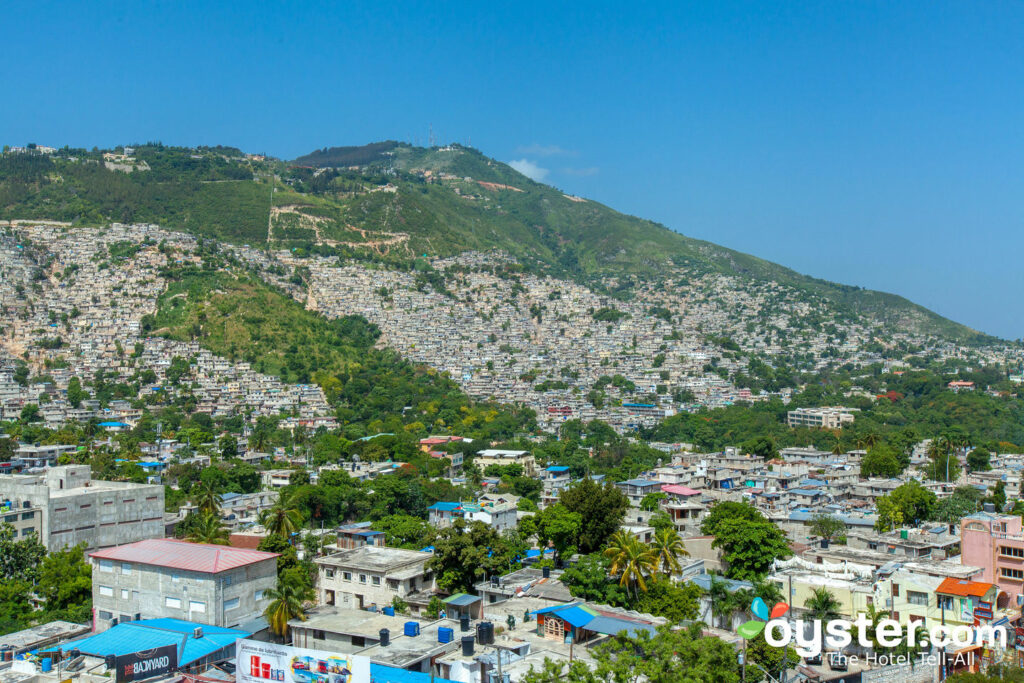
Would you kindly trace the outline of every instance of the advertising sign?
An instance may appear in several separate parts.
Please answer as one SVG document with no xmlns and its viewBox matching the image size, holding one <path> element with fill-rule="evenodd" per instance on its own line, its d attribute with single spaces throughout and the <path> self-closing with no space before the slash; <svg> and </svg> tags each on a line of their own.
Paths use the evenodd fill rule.
<svg viewBox="0 0 1024 683">
<path fill-rule="evenodd" d="M 117 683 L 126 683 L 145 679 L 169 673 L 177 667 L 178 653 L 176 645 L 160 646 L 155 649 L 117 656 L 115 666 Z"/>
<path fill-rule="evenodd" d="M 370 683 L 370 662 L 368 658 L 301 648 L 244 639 L 237 641 L 236 668 L 236 683 Z"/>
</svg>

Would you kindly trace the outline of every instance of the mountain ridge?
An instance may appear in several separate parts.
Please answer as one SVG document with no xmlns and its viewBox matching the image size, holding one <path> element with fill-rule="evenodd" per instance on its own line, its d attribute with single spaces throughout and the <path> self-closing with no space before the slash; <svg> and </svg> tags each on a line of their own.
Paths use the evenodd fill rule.
<svg viewBox="0 0 1024 683">
<path fill-rule="evenodd" d="M 505 250 L 528 268 L 584 282 L 615 296 L 631 296 L 631 282 L 658 280 L 681 268 L 692 274 L 715 272 L 755 281 L 770 280 L 827 300 L 851 316 L 865 316 L 895 331 L 904 329 L 968 343 L 994 342 L 998 339 L 948 319 L 898 295 L 822 280 L 749 254 L 687 236 L 658 223 L 619 212 L 596 201 L 573 196 L 532 179 L 468 146 L 421 148 L 391 140 L 360 146 L 323 148 L 289 162 L 245 154 L 232 147 L 178 148 L 154 144 L 110 150 L 58 150 L 50 155 L 4 154 L 0 159 L 0 219 L 50 219 L 82 224 L 146 221 L 229 242 L 297 248 L 326 247 L 348 256 L 412 260 L 424 256 L 451 256 L 464 251 Z"/>
</svg>

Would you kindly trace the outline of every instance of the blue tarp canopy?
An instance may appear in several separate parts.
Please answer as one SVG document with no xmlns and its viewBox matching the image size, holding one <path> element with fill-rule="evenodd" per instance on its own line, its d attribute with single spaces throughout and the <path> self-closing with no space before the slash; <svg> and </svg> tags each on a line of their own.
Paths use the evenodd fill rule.
<svg viewBox="0 0 1024 683">
<path fill-rule="evenodd" d="M 176 619 L 164 618 L 122 623 L 102 632 L 61 646 L 65 652 L 76 649 L 86 654 L 98 657 L 124 655 L 170 645 L 177 645 L 179 654 L 179 666 L 183 666 L 234 645 L 238 639 L 246 638 L 253 634 L 247 631 L 212 626 Z M 202 638 L 194 638 L 195 628 L 202 628 Z"/>
</svg>

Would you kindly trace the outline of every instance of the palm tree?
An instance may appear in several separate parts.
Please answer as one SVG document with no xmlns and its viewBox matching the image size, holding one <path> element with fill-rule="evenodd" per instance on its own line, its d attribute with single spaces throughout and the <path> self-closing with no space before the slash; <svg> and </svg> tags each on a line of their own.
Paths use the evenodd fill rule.
<svg viewBox="0 0 1024 683">
<path fill-rule="evenodd" d="M 814 589 L 811 597 L 806 600 L 804 605 L 812 619 L 819 619 L 824 622 L 834 619 L 840 616 L 840 603 L 828 589 L 821 587 Z"/>
<path fill-rule="evenodd" d="M 664 528 L 656 532 L 653 547 L 656 568 L 660 568 L 666 576 L 670 576 L 680 571 L 681 567 L 678 558 L 689 554 L 682 539 L 677 531 L 673 528 Z"/>
<path fill-rule="evenodd" d="M 781 590 L 777 584 L 772 581 L 761 579 L 754 579 L 753 584 L 753 592 L 756 597 L 759 597 L 770 607 L 784 601 L 784 597 Z"/>
<path fill-rule="evenodd" d="M 731 614 L 730 598 L 731 594 L 728 588 L 728 583 L 712 574 L 709 589 L 705 592 L 710 602 L 709 608 L 711 615 L 711 626 L 715 627 L 722 616 L 726 614 Z"/>
<path fill-rule="evenodd" d="M 875 432 L 869 432 L 864 434 L 857 439 L 857 445 L 864 450 L 869 450 L 879 442 L 880 438 Z"/>
<path fill-rule="evenodd" d="M 881 620 L 891 618 L 891 610 L 878 610 L 874 604 L 869 604 L 865 613 L 868 624 L 865 630 L 865 636 L 872 644 L 873 649 L 877 649 L 884 652 L 887 649 L 880 645 L 877 639 L 877 629 Z"/>
<path fill-rule="evenodd" d="M 264 613 L 272 632 L 284 640 L 287 636 L 289 631 L 288 622 L 293 619 L 306 620 L 305 603 L 314 601 L 316 596 L 312 587 L 293 574 L 290 574 L 283 578 L 279 578 L 277 588 L 267 590 L 264 595 L 271 600 Z"/>
<path fill-rule="evenodd" d="M 229 545 L 229 531 L 222 523 L 218 515 L 210 512 L 204 513 L 195 521 L 185 539 L 194 543 L 204 543 L 220 545 Z"/>
<path fill-rule="evenodd" d="M 625 588 L 634 585 L 642 591 L 646 593 L 645 575 L 651 574 L 656 571 L 657 559 L 650 547 L 639 541 L 635 536 L 621 530 L 613 534 L 603 554 L 612 561 L 609 571 L 610 575 L 620 577 L 619 584 Z"/>
<path fill-rule="evenodd" d="M 211 514 L 218 513 L 220 508 L 220 494 L 216 486 L 211 482 L 201 482 L 197 491 L 193 493 L 193 501 L 198 507 L 200 512 Z"/>
<path fill-rule="evenodd" d="M 280 496 L 276 502 L 271 507 L 260 514 L 260 522 L 270 534 L 280 536 L 286 539 L 302 527 L 302 513 L 298 510 L 294 495 L 288 497 Z"/>
</svg>

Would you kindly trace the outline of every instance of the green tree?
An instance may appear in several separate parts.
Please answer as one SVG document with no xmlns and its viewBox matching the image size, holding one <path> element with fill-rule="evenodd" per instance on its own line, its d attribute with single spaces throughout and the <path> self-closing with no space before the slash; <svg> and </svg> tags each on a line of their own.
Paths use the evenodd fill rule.
<svg viewBox="0 0 1024 683">
<path fill-rule="evenodd" d="M 667 498 L 667 495 L 661 491 L 657 491 L 645 495 L 640 504 L 640 509 L 647 511 L 656 511 L 659 507 L 659 503 Z"/>
<path fill-rule="evenodd" d="M 978 511 L 982 501 L 982 493 L 972 486 L 961 486 L 956 489 L 951 496 L 938 500 L 934 508 L 933 519 L 948 524 L 958 524 L 965 517 Z"/>
<path fill-rule="evenodd" d="M 656 558 L 656 566 L 665 576 L 671 576 L 682 570 L 678 559 L 689 555 L 682 538 L 674 528 L 666 528 L 656 531 L 652 549 Z"/>
<path fill-rule="evenodd" d="M 872 447 L 862 459 L 860 473 L 863 478 L 873 477 L 892 478 L 899 476 L 904 471 L 904 465 L 900 456 L 891 445 L 883 442 Z"/>
<path fill-rule="evenodd" d="M 611 560 L 609 571 L 612 576 L 619 577 L 619 582 L 621 586 L 634 589 L 634 595 L 640 591 L 647 592 L 645 577 L 651 575 L 656 571 L 658 559 L 650 547 L 644 544 L 631 534 L 625 531 L 617 531 L 611 538 L 603 554 Z"/>
<path fill-rule="evenodd" d="M 0 581 L 19 581 L 33 583 L 38 579 L 40 564 L 46 554 L 46 550 L 34 532 L 28 536 L 19 540 L 15 539 L 15 530 L 9 523 L 0 523 Z"/>
<path fill-rule="evenodd" d="M 916 525 L 921 522 L 932 519 L 937 501 L 936 495 L 924 487 L 914 479 L 893 490 L 890 494 L 879 497 L 876 501 L 877 516 L 875 528 L 880 531 L 886 531 L 908 524 Z"/>
<path fill-rule="evenodd" d="M 280 536 L 287 539 L 302 528 L 303 519 L 294 494 L 286 494 L 282 491 L 278 498 L 271 507 L 263 511 L 260 515 L 260 522 L 270 534 Z"/>
<path fill-rule="evenodd" d="M 824 623 L 830 620 L 840 617 L 840 603 L 827 588 L 821 587 L 813 590 L 812 594 L 805 602 L 804 606 L 808 613 L 811 619 L 820 620 Z"/>
<path fill-rule="evenodd" d="M 727 565 L 726 575 L 730 578 L 742 580 L 751 580 L 766 575 L 770 569 L 774 560 L 787 557 L 792 554 L 790 550 L 785 536 L 777 526 L 768 520 L 754 521 L 733 518 L 721 521 L 717 526 L 713 546 L 722 550 L 722 557 Z"/>
<path fill-rule="evenodd" d="M 71 621 L 81 622 L 86 620 L 91 609 L 92 587 L 91 568 L 84 555 L 85 543 L 73 547 L 49 553 L 40 564 L 39 575 L 36 592 L 45 602 L 45 611 L 52 615 L 63 615 Z"/>
<path fill-rule="evenodd" d="M 720 524 L 731 519 L 736 519 L 757 522 L 765 521 L 764 516 L 754 507 L 746 503 L 731 501 L 723 501 L 712 506 L 701 522 L 701 532 L 706 535 L 716 535 Z"/>
<path fill-rule="evenodd" d="M 288 575 L 279 578 L 277 588 L 266 590 L 265 595 L 270 601 L 264 612 L 271 630 L 276 635 L 283 640 L 287 640 L 289 629 L 288 622 L 294 619 L 305 621 L 306 617 L 306 604 L 315 601 L 316 597 L 313 588 L 293 575 Z"/>
<path fill-rule="evenodd" d="M 67 400 L 70 405 L 75 408 L 80 408 L 82 401 L 89 399 L 89 394 L 83 390 L 80 379 L 75 375 L 69 380 L 67 392 Z"/>
<path fill-rule="evenodd" d="M 812 534 L 828 541 L 838 540 L 841 539 L 845 541 L 846 524 L 838 518 L 828 514 L 822 513 L 817 513 L 812 517 L 810 527 Z"/>
<path fill-rule="evenodd" d="M 982 447 L 977 447 L 970 452 L 967 456 L 966 461 L 968 469 L 972 472 L 987 471 L 991 469 L 991 453 L 986 449 Z"/>
<path fill-rule="evenodd" d="M 587 554 L 601 549 L 622 524 L 629 502 L 623 493 L 610 481 L 601 486 L 588 477 L 580 482 L 563 490 L 559 497 L 559 501 L 568 511 L 579 514 L 581 519 L 581 530 L 577 548 L 579 552 Z"/>
<path fill-rule="evenodd" d="M 473 591 L 475 583 L 484 580 L 489 576 L 506 573 L 517 565 L 516 555 L 524 554 L 525 547 L 515 548 L 492 528 L 480 521 L 474 521 L 468 524 L 459 518 L 451 526 L 437 532 L 434 544 L 435 550 L 433 555 L 427 562 L 426 567 L 436 575 L 438 588 L 448 593 Z"/>
<path fill-rule="evenodd" d="M 569 511 L 562 503 L 556 503 L 535 516 L 535 527 L 538 541 L 542 548 L 550 543 L 555 550 L 557 559 L 573 554 L 577 546 L 582 528 L 582 516 L 578 513 Z"/>
<path fill-rule="evenodd" d="M 433 529 L 426 521 L 421 518 L 403 514 L 396 514 L 374 521 L 371 527 L 375 530 L 384 532 L 386 545 L 390 547 L 398 547 L 408 549 L 419 550 L 430 544 L 433 533 Z"/>
<path fill-rule="evenodd" d="M 222 522 L 219 515 L 211 512 L 206 512 L 199 515 L 196 521 L 192 524 L 186 537 L 188 541 L 195 543 L 203 543 L 219 545 L 229 545 L 229 532 Z"/>
</svg>

